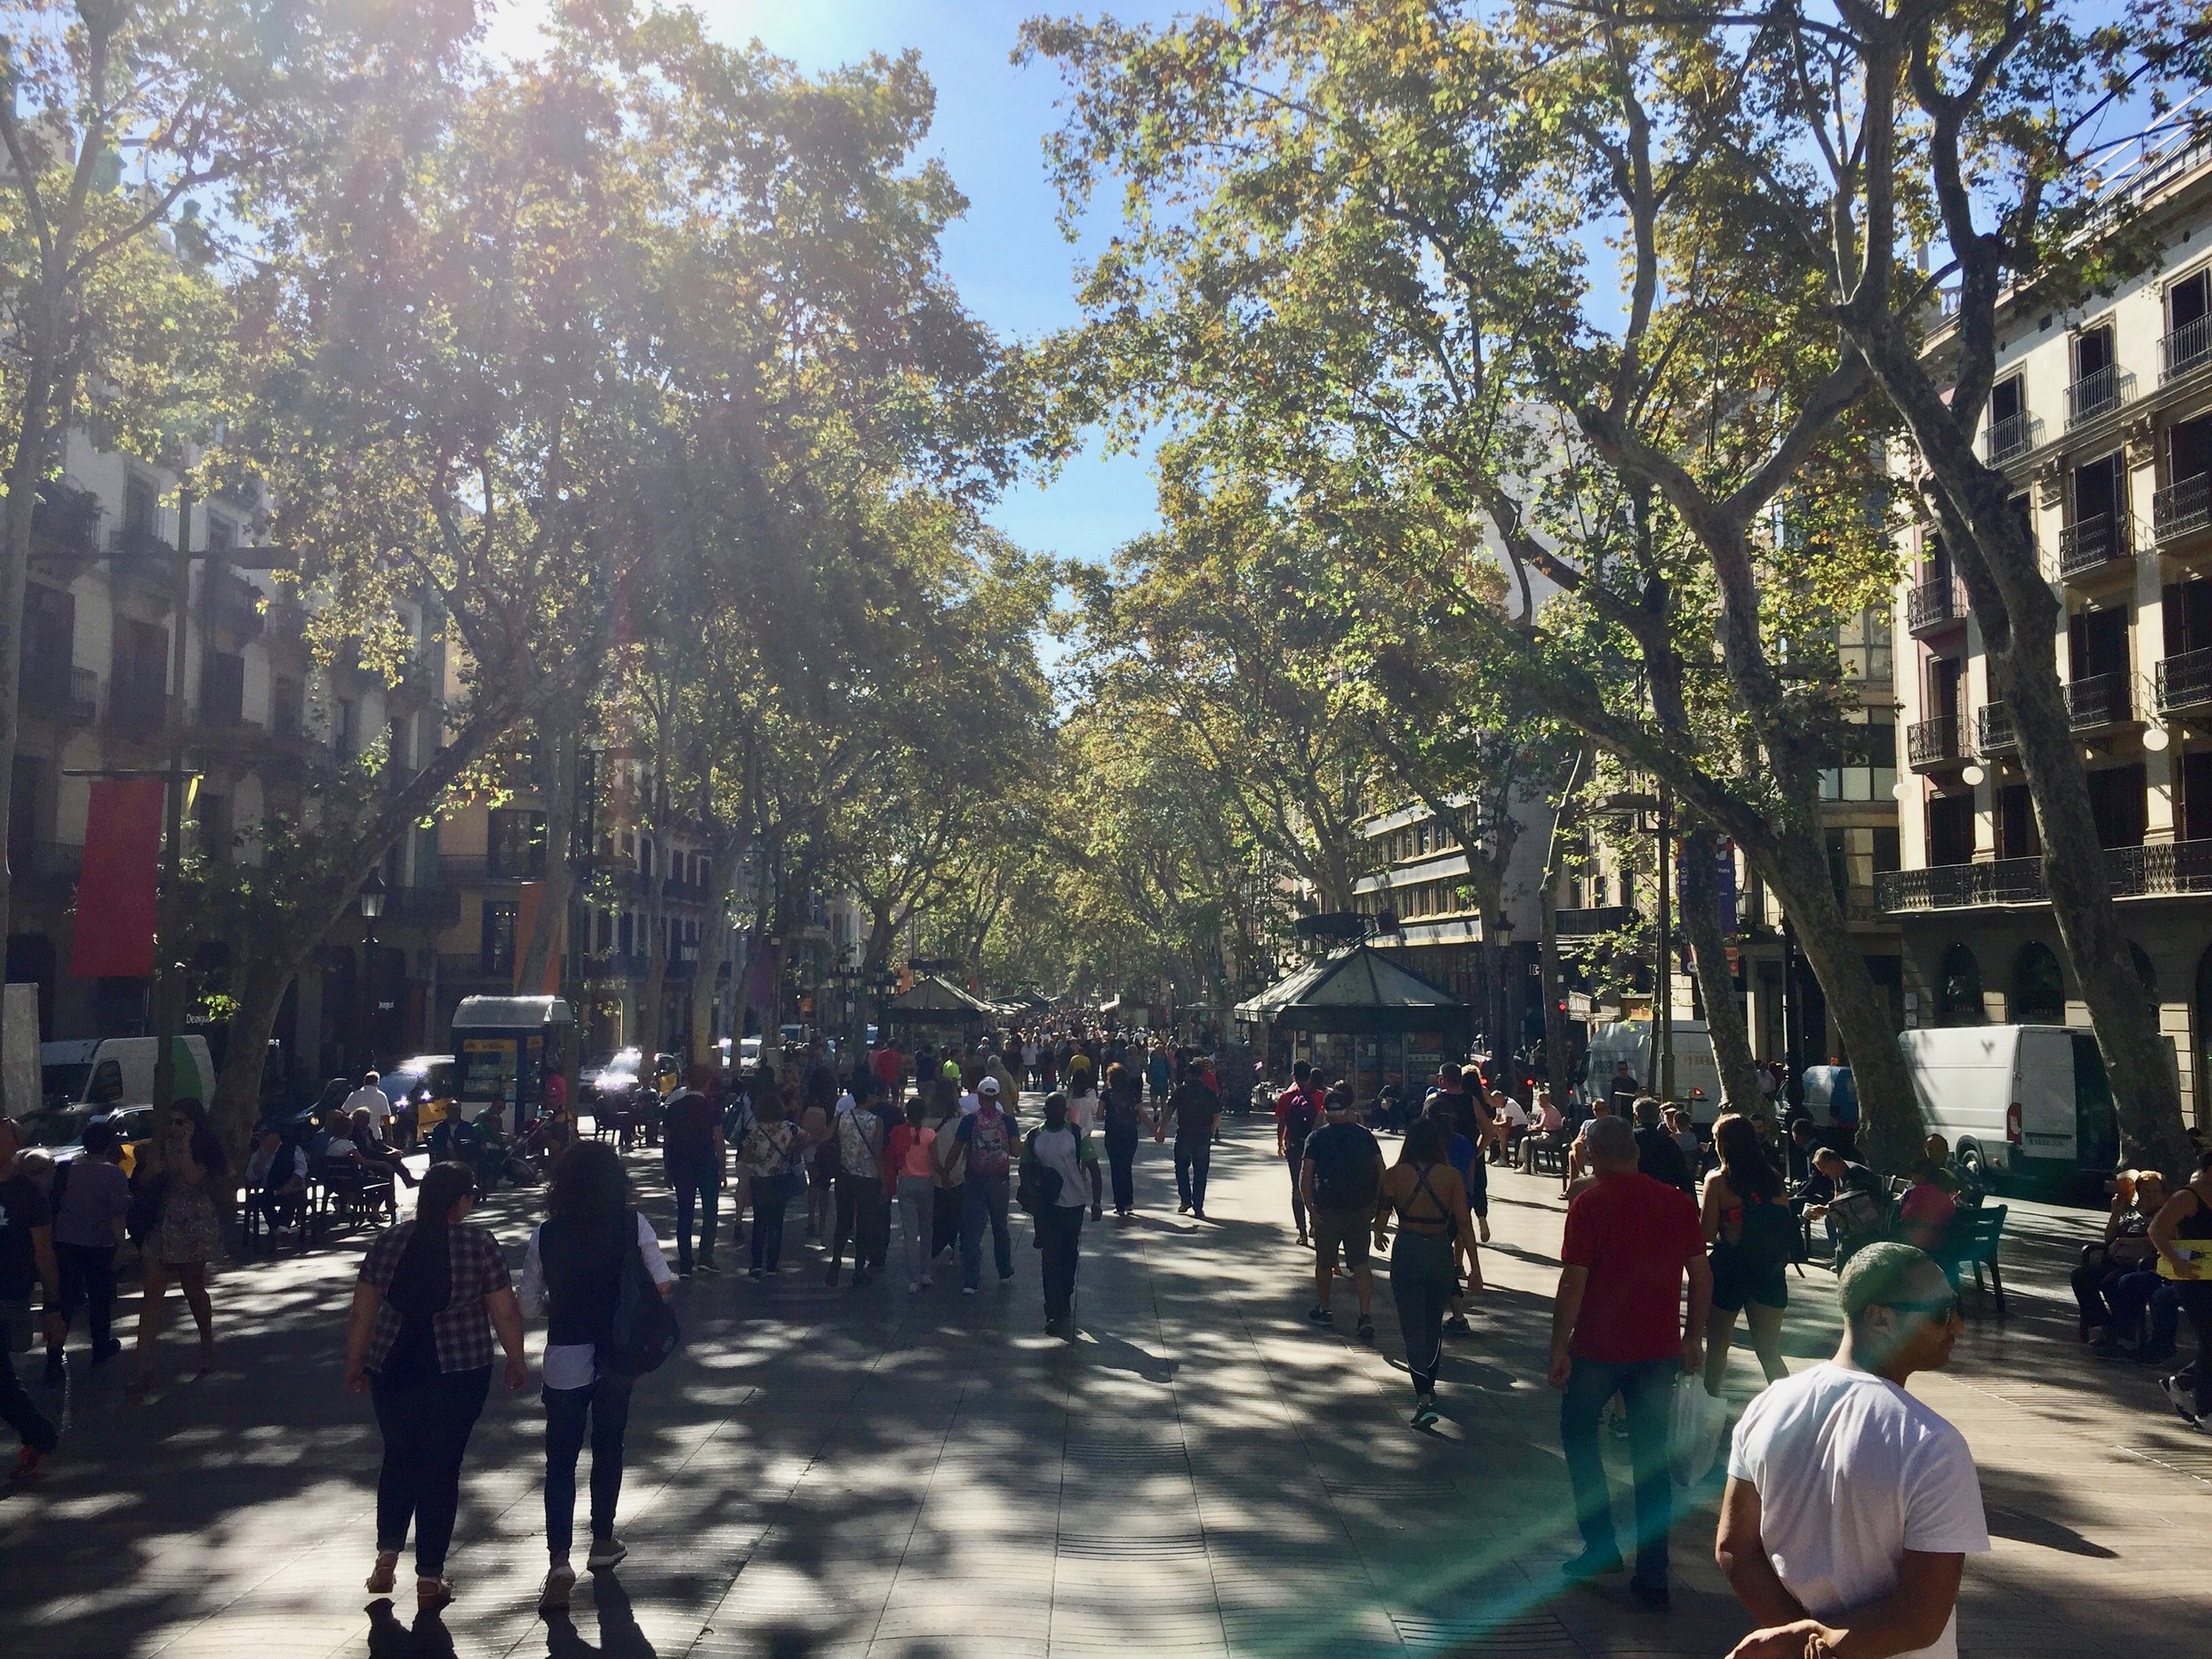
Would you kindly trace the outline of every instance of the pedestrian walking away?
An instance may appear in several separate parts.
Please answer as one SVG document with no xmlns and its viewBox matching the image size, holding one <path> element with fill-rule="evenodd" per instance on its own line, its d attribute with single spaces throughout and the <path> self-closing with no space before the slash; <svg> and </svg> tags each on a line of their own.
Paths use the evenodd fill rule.
<svg viewBox="0 0 2212 1659">
<path fill-rule="evenodd" d="M 495 1330 L 510 1390 L 520 1390 L 528 1380 L 519 1303 L 497 1242 L 488 1230 L 466 1220 L 474 1201 L 475 1172 L 467 1164 L 446 1163 L 431 1166 L 418 1194 L 416 1217 L 380 1233 L 365 1255 L 354 1295 L 348 1336 L 346 1382 L 352 1393 L 371 1394 L 384 1449 L 378 1485 L 376 1561 L 366 1586 L 373 1595 L 388 1596 L 394 1591 L 398 1557 L 411 1525 L 415 1535 L 418 1607 L 432 1612 L 453 1599 L 444 1568 L 458 1509 L 460 1471 L 471 1434 L 488 1394 Z"/>
<path fill-rule="evenodd" d="M 1470 1289 L 1483 1289 L 1474 1224 L 1468 1206 L 1465 1185 L 1446 1157 L 1444 1122 L 1426 1114 L 1408 1128 L 1396 1164 L 1383 1178 L 1373 1220 L 1377 1248 L 1390 1248 L 1390 1279 L 1415 1398 L 1413 1425 L 1426 1428 L 1440 1415 L 1435 1402 L 1447 1309 L 1459 1285 L 1455 1265 L 1455 1250 L 1468 1262 Z M 1389 1242 L 1388 1222 L 1394 1211 L 1399 1223 L 1395 1244 Z"/>
<path fill-rule="evenodd" d="M 1013 1126 L 1000 1106 L 997 1080 L 986 1076 L 979 1084 L 977 1110 L 961 1118 L 954 1137 L 962 1162 L 963 1221 L 961 1251 L 964 1294 L 976 1294 L 980 1282 L 982 1238 L 987 1226 L 991 1233 L 995 1265 L 1002 1285 L 1014 1278 L 1008 1219 Z"/>
<path fill-rule="evenodd" d="M 835 1172 L 835 1221 L 826 1283 L 833 1286 L 839 1283 L 841 1256 L 849 1240 L 854 1252 L 853 1287 L 858 1288 L 869 1284 L 885 1253 L 877 1235 L 885 1231 L 884 1133 L 882 1120 L 872 1109 L 877 1086 L 872 1075 L 863 1075 L 837 1102 L 833 1134 L 821 1156 L 831 1157 Z"/>
<path fill-rule="evenodd" d="M 1205 1083 L 1195 1064 L 1187 1067 L 1171 1094 L 1164 1120 L 1155 1132 L 1156 1142 L 1164 1138 L 1168 1120 L 1173 1123 L 1176 1137 L 1173 1155 L 1179 1211 L 1205 1220 L 1204 1204 L 1211 1151 L 1223 1109 L 1217 1094 Z"/>
<path fill-rule="evenodd" d="M 1738 1312 L 1746 1318 L 1755 1351 L 1769 1385 L 1787 1374 L 1780 1347 L 1782 1320 L 1787 1303 L 1787 1269 L 1795 1254 L 1799 1231 L 1785 1200 L 1780 1172 L 1768 1161 L 1753 1122 L 1732 1112 L 1716 1122 L 1714 1140 L 1721 1164 L 1706 1181 L 1701 1222 L 1709 1249 L 1713 1301 L 1706 1336 L 1704 1386 L 1716 1399 L 1721 1395 Z"/>
<path fill-rule="evenodd" d="M 627 1555 L 615 1531 L 634 1379 L 609 1363 L 625 1281 L 636 1260 L 664 1296 L 675 1280 L 649 1220 L 631 1205 L 620 1156 L 602 1141 L 573 1145 L 555 1168 L 548 1195 L 548 1218 L 530 1236 L 519 1293 L 524 1312 L 548 1317 L 541 1396 L 546 1410 L 544 1502 L 549 1563 L 539 1602 L 541 1610 L 566 1606 L 576 1575 L 571 1562 L 578 1462 L 588 1434 L 591 1448 L 588 1571 L 610 1570 Z"/>
<path fill-rule="evenodd" d="M 968 1108 L 956 1085 L 938 1077 L 929 1082 L 929 1125 L 936 1135 L 932 1146 L 933 1189 L 929 1259 L 932 1263 L 958 1248 L 964 1223 L 965 1151 L 956 1136 L 958 1125 Z"/>
<path fill-rule="evenodd" d="M 1293 1217 L 1298 1244 L 1308 1243 L 1309 1210 L 1304 1191 L 1303 1171 L 1306 1140 L 1321 1124 L 1324 1113 L 1324 1092 L 1313 1082 L 1310 1064 L 1301 1060 L 1294 1064 L 1292 1087 L 1279 1094 L 1273 1103 L 1278 1153 L 1288 1169 Z"/>
<path fill-rule="evenodd" d="M 1043 1298 L 1048 1335 L 1072 1337 L 1074 1297 L 1084 1208 L 1087 1201 L 1096 1220 L 1102 1207 L 1092 1184 L 1097 1173 L 1098 1156 L 1095 1138 L 1070 1117 L 1068 1097 L 1056 1091 L 1044 1100 L 1044 1123 L 1028 1134 L 1024 1146 L 1021 1186 L 1034 1224 L 1041 1258 Z"/>
<path fill-rule="evenodd" d="M 1959 1430 L 1905 1389 L 1911 1374 L 1947 1364 L 1961 1330 L 1957 1294 L 1935 1260 L 1908 1244 L 1878 1240 L 1856 1252 L 1837 1278 L 1846 1329 L 1834 1359 L 1775 1383 L 1752 1402 L 1732 1436 L 1715 1559 L 1759 1628 L 1735 1646 L 1730 1659 L 1798 1659 L 1809 1655 L 1882 1654 L 1906 1659 L 1957 1659 L 1956 1602 L 1966 1556 L 1991 1548 L 1974 1457 Z"/>
<path fill-rule="evenodd" d="M 173 1279 L 179 1286 L 197 1325 L 199 1339 L 198 1376 L 205 1376 L 213 1364 L 213 1329 L 207 1269 L 222 1251 L 220 1230 L 213 1197 L 228 1169 L 221 1145 L 199 1100 L 186 1097 L 173 1102 L 166 1125 L 159 1169 L 137 1171 L 130 1230 L 143 1256 L 142 1299 L 129 1393 L 142 1395 L 150 1385 L 153 1353 L 161 1325 L 166 1286 Z"/>
<path fill-rule="evenodd" d="M 1639 1151 L 1638 1166 L 1640 1172 L 1678 1188 L 1695 1199 L 1698 1188 L 1691 1167 L 1676 1134 L 1663 1123 L 1662 1102 L 1654 1096 L 1643 1095 L 1634 1102 L 1635 1137 Z"/>
<path fill-rule="evenodd" d="M 1118 1062 L 1108 1064 L 1098 1088 L 1090 1088 L 1087 1073 L 1081 1091 L 1072 1087 L 1068 1092 L 1068 1120 L 1085 1133 L 1095 1149 L 1102 1132 L 1105 1097 L 1116 1087 L 1115 1079 L 1126 1074 Z M 1092 1206 L 1094 1210 L 1102 1208 L 1105 1171 L 1102 1163 L 1094 1155 L 1087 1169 Z"/>
<path fill-rule="evenodd" d="M 47 1379 L 55 1384 L 66 1379 L 63 1353 L 70 1326 L 80 1306 L 86 1310 L 93 1364 L 103 1363 L 121 1351 L 111 1333 L 111 1313 L 116 1294 L 115 1261 L 132 1202 L 131 1185 L 119 1166 L 122 1149 L 112 1122 L 96 1119 L 85 1126 L 82 1155 L 58 1170 L 50 1194 L 53 1215 L 53 1245 L 59 1278 L 60 1301 L 48 1323 Z M 292 1154 L 303 1186 L 304 1161 L 295 1148 Z"/>
<path fill-rule="evenodd" d="M 20 1438 L 12 1479 L 17 1484 L 31 1481 L 58 1443 L 58 1432 L 27 1394 L 14 1370 L 14 1354 L 30 1348 L 30 1304 L 34 1290 L 42 1294 L 49 1351 L 59 1348 L 60 1274 L 56 1256 L 50 1194 L 53 1167 L 50 1154 L 35 1148 L 12 1153 L 5 1179 L 0 1179 L 0 1415 Z"/>
<path fill-rule="evenodd" d="M 2212 1149 L 2199 1156 L 2197 1169 L 2190 1180 L 2167 1201 L 2149 1225 L 2147 1235 L 2158 1256 L 2156 1272 L 2174 1291 L 2182 1315 L 2187 1318 L 2197 1338 L 2199 1356 L 2193 1382 L 2177 1374 L 2162 1379 L 2162 1388 L 2182 1419 L 2201 1431 L 2212 1432 Z"/>
<path fill-rule="evenodd" d="M 787 1215 L 799 1175 L 795 1173 L 800 1137 L 797 1126 L 787 1120 L 784 1094 L 775 1080 L 764 1072 L 754 1085 L 751 1123 L 740 1148 L 753 1209 L 749 1275 L 757 1281 L 779 1271 Z"/>
<path fill-rule="evenodd" d="M 1635 1136 L 1625 1119 L 1608 1114 L 1593 1121 L 1586 1143 L 1595 1178 L 1569 1205 L 1554 1314 L 1548 1382 L 1562 1392 L 1561 1432 L 1582 1541 L 1582 1552 L 1564 1568 L 1571 1582 L 1619 1570 L 1621 1557 L 1598 1437 L 1603 1408 L 1617 1394 L 1625 1406 L 1633 1478 L 1636 1559 L 1631 1590 L 1646 1606 L 1663 1609 L 1669 1601 L 1667 1535 L 1672 1515 L 1667 1433 L 1673 1380 L 1678 1372 L 1699 1373 L 1712 1285 L 1697 1208 L 1683 1192 L 1639 1172 Z M 1681 1294 L 1686 1274 L 1690 1286 L 1686 1316 Z"/>
<path fill-rule="evenodd" d="M 1157 1128 L 1156 1121 L 1144 1102 L 1141 1083 L 1125 1064 L 1117 1064 L 1109 1068 L 1102 1112 L 1102 1132 L 1117 1217 L 1126 1218 L 1135 1212 L 1133 1160 L 1141 1134 Z"/>
<path fill-rule="evenodd" d="M 665 1170 L 673 1193 L 678 1252 L 678 1272 L 687 1278 L 694 1272 L 693 1224 L 695 1214 L 699 1223 L 696 1269 L 703 1273 L 715 1273 L 715 1248 L 719 1194 L 725 1180 L 726 1151 L 722 1117 L 708 1093 L 715 1083 L 713 1067 L 699 1064 L 691 1068 L 687 1084 L 672 1094 L 666 1103 L 663 1149 Z"/>
<path fill-rule="evenodd" d="M 1356 1336 L 1367 1342 L 1375 1337 L 1371 1312 L 1372 1275 L 1369 1248 L 1384 1179 L 1384 1157 L 1379 1143 L 1364 1125 L 1356 1121 L 1352 1092 L 1341 1086 L 1326 1093 L 1326 1120 L 1304 1142 L 1298 1179 L 1312 1227 L 1316 1302 L 1308 1317 L 1315 1324 L 1332 1324 L 1331 1293 L 1340 1251 L 1353 1279 L 1356 1301 Z"/>
<path fill-rule="evenodd" d="M 904 1102 L 904 1121 L 891 1132 L 886 1160 L 893 1173 L 908 1265 L 908 1289 L 911 1294 L 933 1284 L 931 1241 L 936 1196 L 935 1170 L 933 1151 L 938 1131 L 926 1125 L 925 1102 L 918 1096 Z"/>
</svg>

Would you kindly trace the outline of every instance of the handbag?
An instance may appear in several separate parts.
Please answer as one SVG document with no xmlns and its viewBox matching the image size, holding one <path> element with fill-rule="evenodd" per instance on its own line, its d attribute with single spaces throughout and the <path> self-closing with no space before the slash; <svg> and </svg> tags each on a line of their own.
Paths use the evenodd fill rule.
<svg viewBox="0 0 2212 1659">
<path fill-rule="evenodd" d="M 637 1248 L 626 1248 L 610 1340 L 600 1346 L 596 1356 L 602 1371 L 618 1377 L 634 1379 L 658 1369 L 672 1354 L 680 1342 L 680 1330 L 674 1313 L 650 1275 Z"/>
</svg>

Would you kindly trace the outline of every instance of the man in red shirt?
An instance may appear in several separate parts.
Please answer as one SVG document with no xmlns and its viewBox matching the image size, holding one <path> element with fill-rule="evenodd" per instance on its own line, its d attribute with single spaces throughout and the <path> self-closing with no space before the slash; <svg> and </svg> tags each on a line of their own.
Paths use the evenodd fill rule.
<svg viewBox="0 0 2212 1659">
<path fill-rule="evenodd" d="M 894 1110 L 902 1112 L 907 1059 L 887 1035 L 871 1057 L 871 1068 L 880 1083 Z"/>
<path fill-rule="evenodd" d="M 1326 1091 L 1314 1081 L 1309 1062 L 1294 1063 L 1292 1087 L 1278 1095 L 1273 1107 L 1279 1156 L 1286 1161 L 1290 1173 L 1293 1212 L 1299 1246 L 1308 1244 L 1307 1210 L 1300 1184 L 1307 1138 L 1321 1125 L 1325 1109 Z"/>
<path fill-rule="evenodd" d="M 1667 1535 L 1671 1517 L 1667 1441 L 1672 1382 L 1678 1371 L 1698 1375 L 1712 1287 L 1698 1209 L 1684 1192 L 1639 1172 L 1635 1134 L 1624 1118 L 1609 1115 L 1590 1124 L 1586 1148 L 1597 1179 L 1569 1205 L 1548 1381 L 1563 1391 L 1560 1427 L 1584 1549 L 1563 1571 L 1575 1581 L 1617 1570 L 1622 1563 L 1599 1438 L 1601 1409 L 1617 1393 L 1625 1404 L 1633 1475 L 1637 1559 L 1630 1589 L 1645 1606 L 1663 1610 L 1669 1604 Z M 1681 1292 L 1686 1272 L 1690 1288 L 1686 1312 Z"/>
</svg>

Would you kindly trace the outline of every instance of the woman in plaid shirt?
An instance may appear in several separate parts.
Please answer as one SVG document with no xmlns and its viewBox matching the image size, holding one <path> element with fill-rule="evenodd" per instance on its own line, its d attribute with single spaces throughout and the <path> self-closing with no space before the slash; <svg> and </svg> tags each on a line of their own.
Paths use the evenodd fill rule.
<svg viewBox="0 0 2212 1659">
<path fill-rule="evenodd" d="M 443 1568 L 457 1512 L 460 1468 L 471 1433 L 488 1394 L 495 1328 L 505 1356 L 504 1381 L 514 1391 L 528 1382 L 519 1303 L 496 1240 L 488 1229 L 465 1222 L 473 1202 L 475 1173 L 468 1164 L 434 1164 L 421 1180 L 416 1218 L 384 1232 L 365 1254 L 354 1298 L 348 1344 L 347 1384 L 351 1392 L 371 1394 L 385 1450 L 378 1486 L 377 1559 L 366 1586 L 373 1594 L 389 1595 L 395 1586 L 398 1555 L 413 1522 L 419 1609 L 441 1609 L 453 1598 Z"/>
</svg>

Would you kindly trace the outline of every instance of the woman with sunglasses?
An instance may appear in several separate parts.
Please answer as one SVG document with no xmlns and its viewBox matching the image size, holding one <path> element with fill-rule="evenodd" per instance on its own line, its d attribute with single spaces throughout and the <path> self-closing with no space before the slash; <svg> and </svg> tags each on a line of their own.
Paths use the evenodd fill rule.
<svg viewBox="0 0 2212 1659">
<path fill-rule="evenodd" d="M 207 1266 L 221 1255 L 223 1242 L 214 1199 L 227 1175 L 227 1159 L 200 1101 L 184 1097 L 173 1104 L 163 1142 L 163 1154 L 157 1171 L 142 1171 L 133 1205 L 133 1229 L 143 1254 L 142 1299 L 133 1372 L 127 1392 L 142 1396 L 150 1386 L 153 1350 L 158 1335 L 167 1286 L 174 1279 L 196 1322 L 200 1347 L 196 1379 L 211 1371 L 213 1356 L 211 1302 L 207 1286 Z"/>
</svg>

